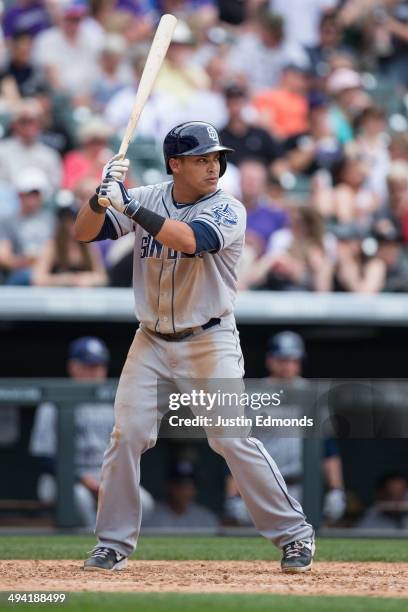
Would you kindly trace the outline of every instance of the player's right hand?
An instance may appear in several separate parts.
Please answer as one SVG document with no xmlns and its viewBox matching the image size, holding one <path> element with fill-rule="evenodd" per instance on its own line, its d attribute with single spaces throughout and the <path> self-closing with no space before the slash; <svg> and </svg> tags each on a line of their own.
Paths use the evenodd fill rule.
<svg viewBox="0 0 408 612">
<path fill-rule="evenodd" d="M 109 160 L 103 169 L 101 183 L 107 178 L 112 178 L 117 181 L 124 182 L 130 163 L 128 159 L 122 159 L 120 155 L 117 154 Z"/>
<path fill-rule="evenodd" d="M 140 208 L 140 202 L 133 198 L 122 183 L 111 178 L 105 178 L 99 189 L 99 198 L 105 199 L 118 211 L 135 220 L 135 216 Z"/>
</svg>

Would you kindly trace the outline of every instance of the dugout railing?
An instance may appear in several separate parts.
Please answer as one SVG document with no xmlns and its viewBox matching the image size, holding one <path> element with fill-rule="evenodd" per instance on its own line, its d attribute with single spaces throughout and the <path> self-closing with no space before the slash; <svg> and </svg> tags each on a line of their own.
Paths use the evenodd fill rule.
<svg viewBox="0 0 408 612">
<path fill-rule="evenodd" d="M 76 382 L 69 379 L 50 379 L 44 378 L 22 379 L 0 379 L 0 408 L 5 405 L 26 406 L 37 406 L 44 402 L 51 402 L 58 408 L 57 431 L 56 480 L 57 484 L 56 517 L 55 523 L 57 528 L 72 528 L 77 526 L 73 491 L 75 480 L 75 471 L 74 456 L 75 452 L 74 427 L 74 410 L 81 403 L 100 403 L 113 402 L 118 380 L 110 379 L 101 383 Z M 303 506 L 307 516 L 316 529 L 320 526 L 321 519 L 322 476 L 320 468 L 322 439 L 317 438 L 305 439 L 303 441 L 303 485 L 304 495 Z"/>
</svg>

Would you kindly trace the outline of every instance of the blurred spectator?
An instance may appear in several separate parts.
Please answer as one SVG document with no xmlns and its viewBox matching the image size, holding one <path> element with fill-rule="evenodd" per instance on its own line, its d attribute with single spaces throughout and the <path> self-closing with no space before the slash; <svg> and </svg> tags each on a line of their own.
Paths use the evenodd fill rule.
<svg viewBox="0 0 408 612">
<path fill-rule="evenodd" d="M 180 105 L 174 97 L 166 92 L 158 92 L 154 90 L 147 101 L 145 105 L 138 124 L 137 131 L 138 136 L 160 141 L 164 138 L 168 131 L 184 119 L 180 119 Z M 137 86 L 143 70 L 146 58 L 144 54 L 134 54 L 132 59 L 133 77 L 133 83 L 113 96 L 106 107 L 104 116 L 109 125 L 116 129 L 125 128 L 127 124 L 134 105 L 135 97 L 137 90 Z"/>
<path fill-rule="evenodd" d="M 248 3 L 240 2 L 236 2 L 236 0 L 217 0 L 219 11 L 219 17 L 220 21 L 228 24 L 235 25 L 241 25 L 248 17 Z"/>
<path fill-rule="evenodd" d="M 376 219 L 389 219 L 398 228 L 399 232 L 403 234 L 404 242 L 408 244 L 408 163 L 403 161 L 396 161 L 391 163 L 387 177 L 387 196 L 384 204 L 375 215 Z"/>
<path fill-rule="evenodd" d="M 81 148 L 70 152 L 66 155 L 63 161 L 63 187 L 66 189 L 74 189 L 79 181 L 84 178 L 91 177 L 95 179 L 95 185 L 99 184 L 101 174 L 104 166 L 113 154 L 109 147 L 109 141 L 113 134 L 113 130 L 111 128 L 102 117 L 94 116 L 81 126 L 79 132 L 79 139 L 81 143 Z"/>
<path fill-rule="evenodd" d="M 180 103 L 188 103 L 192 95 L 196 94 L 199 90 L 207 90 L 210 86 L 210 81 L 206 72 L 199 66 L 192 63 L 194 48 L 196 40 L 189 26 L 183 21 L 178 21 L 173 37 L 155 84 L 155 91 L 168 94 L 174 97 Z"/>
<path fill-rule="evenodd" d="M 88 103 L 93 83 L 98 71 L 97 59 L 102 43 L 102 34 L 87 25 L 85 18 L 88 11 L 86 1 L 70 0 L 62 7 L 62 17 L 59 23 L 41 34 L 36 38 L 33 51 L 34 62 L 45 69 L 50 83 L 55 91 L 68 94 L 75 105 Z"/>
<path fill-rule="evenodd" d="M 57 224 L 54 236 L 44 245 L 33 271 L 33 284 L 39 286 L 95 287 L 105 285 L 107 281 L 107 277 L 98 249 L 92 244 L 78 242 L 74 235 L 74 225 L 77 214 L 77 208 L 65 207 L 59 210 Z"/>
<path fill-rule="evenodd" d="M 305 132 L 291 137 L 287 139 L 284 145 L 286 153 L 284 160 L 285 164 L 285 169 L 296 174 L 312 175 L 319 170 L 331 170 L 336 163 L 342 158 L 342 147 L 335 137 L 330 123 L 328 109 L 328 100 L 323 96 L 315 96 L 311 104 L 309 112 L 309 130 Z M 283 169 L 283 164 L 281 161 L 281 166 Z"/>
<path fill-rule="evenodd" d="M 6 275 L 6 284 L 13 285 L 31 285 L 32 269 L 39 257 L 42 247 L 51 236 L 53 232 L 54 221 L 53 216 L 49 211 L 43 209 L 44 195 L 48 188 L 46 175 L 36 168 L 23 170 L 18 178 L 16 187 L 19 197 L 20 207 L 18 213 L 2 220 L 0 227 L 0 268 Z"/>
<path fill-rule="evenodd" d="M 191 95 L 190 99 L 185 101 L 180 110 L 180 121 L 197 120 L 197 117 L 212 124 L 218 129 L 224 126 L 227 120 L 227 111 L 226 102 L 224 94 L 224 84 L 228 78 L 228 74 L 226 62 L 222 56 L 215 55 L 207 60 L 204 64 L 204 66 L 209 82 L 208 86 L 204 89 L 200 89 Z"/>
<path fill-rule="evenodd" d="M 218 16 L 218 3 L 214 0 L 156 0 L 156 4 L 161 14 L 169 13 L 174 15 L 179 19 L 184 19 L 193 28 L 194 32 L 205 32 L 207 29 L 215 24 Z"/>
<path fill-rule="evenodd" d="M 392 134 L 389 144 L 389 151 L 390 159 L 393 161 L 399 160 L 403 161 L 408 162 L 408 132 L 403 132 L 401 133 L 396 133 Z"/>
<path fill-rule="evenodd" d="M 0 74 L 0 88 L 1 96 L 9 109 L 13 109 L 14 105 L 20 101 L 20 97 L 30 97 L 34 95 L 38 87 L 42 85 L 46 85 L 45 75 L 37 67 L 33 66 L 31 57 L 32 51 L 32 36 L 26 32 L 20 32 L 15 34 L 9 42 L 8 48 L 9 52 L 8 60 Z"/>
<path fill-rule="evenodd" d="M 314 45 L 306 45 L 306 49 L 309 57 L 311 70 L 316 77 L 325 77 L 329 72 L 329 64 L 333 56 L 338 53 L 338 49 L 342 49 L 342 32 L 335 14 L 331 13 L 324 13 L 320 19 L 319 28 L 319 38 Z M 303 18 L 304 14 L 302 11 L 300 14 Z"/>
<path fill-rule="evenodd" d="M 285 24 L 285 36 L 286 40 L 295 42 L 303 46 L 311 46 L 317 44 L 319 32 L 319 24 L 323 15 L 328 11 L 335 9 L 341 0 L 269 0 L 269 3 L 274 12 L 282 16 Z"/>
<path fill-rule="evenodd" d="M 396 473 L 383 476 L 379 481 L 376 488 L 376 502 L 367 511 L 361 520 L 353 526 L 363 529 L 408 529 L 408 482 L 406 477 L 401 474 Z"/>
<path fill-rule="evenodd" d="M 55 150 L 61 156 L 65 155 L 75 147 L 75 136 L 73 132 L 72 126 L 67 123 L 58 111 L 58 106 L 49 86 L 45 84 L 38 84 L 33 94 L 40 105 L 42 110 L 42 129 L 40 135 L 41 142 Z"/>
<path fill-rule="evenodd" d="M 306 353 L 303 340 L 299 334 L 289 331 L 282 331 L 269 338 L 265 362 L 269 377 L 262 380 L 262 391 L 266 392 L 268 382 L 271 385 L 282 384 L 290 400 L 283 408 L 292 415 L 304 414 L 304 406 L 301 402 L 302 394 L 308 387 L 308 382 L 301 376 Z M 258 428 L 257 435 L 277 465 L 285 481 L 289 494 L 296 499 L 303 500 L 302 480 L 303 476 L 303 439 L 301 435 L 279 438 L 275 432 L 262 428 Z M 323 514 L 327 521 L 337 521 L 344 513 L 346 504 L 343 480 L 342 463 L 335 439 L 329 438 L 324 440 L 324 456 L 322 460 L 322 469 L 327 487 L 323 502 Z M 232 476 L 228 475 L 226 483 L 226 500 L 225 505 L 227 518 L 232 519 L 239 524 L 247 524 L 251 522 L 244 503 L 239 494 Z M 259 384 L 250 391 L 259 392 Z M 282 417 L 282 407 L 278 414 Z M 269 414 L 272 409 L 267 409 Z"/>
<path fill-rule="evenodd" d="M 363 162 L 367 169 L 367 175 L 366 186 L 372 189 L 375 194 L 383 201 L 386 193 L 386 177 L 389 166 L 389 155 L 388 148 L 389 138 L 386 132 L 386 118 L 384 109 L 375 106 L 371 106 L 363 110 L 356 122 L 357 133 L 355 139 L 347 144 L 346 149 L 346 153 L 354 157 L 358 156 Z"/>
<path fill-rule="evenodd" d="M 192 463 L 186 460 L 179 460 L 170 466 L 166 484 L 166 496 L 164 500 L 157 502 L 154 510 L 147 518 L 143 517 L 142 522 L 142 526 L 147 527 L 154 527 L 163 529 L 186 528 L 216 528 L 218 524 L 218 519 L 210 510 L 196 503 L 195 501 L 197 494 L 196 477 Z"/>
<path fill-rule="evenodd" d="M 109 442 L 114 423 L 113 406 L 108 403 L 87 403 L 78 405 L 74 411 L 75 469 L 76 469 L 74 491 L 75 508 L 82 526 L 94 528 L 96 514 L 96 506 L 100 483 L 100 471 L 105 450 Z M 37 493 L 40 500 L 46 503 L 54 503 L 56 498 L 56 486 L 55 477 L 57 446 L 57 407 L 47 402 L 37 407 L 30 442 L 30 453 L 41 460 L 42 473 L 37 484 Z M 110 355 L 105 343 L 97 337 L 81 337 L 70 343 L 67 365 L 67 373 L 74 381 L 103 382 L 107 378 Z M 154 499 L 145 489 L 141 488 L 141 500 L 144 514 L 151 512 L 154 506 Z"/>
<path fill-rule="evenodd" d="M 374 226 L 373 235 L 378 244 L 378 248 L 377 252 L 368 265 L 372 275 L 372 291 L 404 292 L 408 292 L 408 262 L 404 256 L 403 245 L 403 237 L 399 229 L 390 220 L 384 219 L 377 222 Z"/>
<path fill-rule="evenodd" d="M 334 291 L 353 291 L 357 285 L 370 287 L 372 282 L 370 277 L 367 273 L 367 259 L 363 251 L 363 239 L 367 237 L 367 230 L 362 228 L 356 223 L 352 222 L 337 225 L 332 229 L 337 241 L 337 259 L 334 272 L 333 287 Z M 360 282 L 363 278 L 365 285 Z"/>
<path fill-rule="evenodd" d="M 270 200 L 267 194 L 267 171 L 265 167 L 261 162 L 254 160 L 247 160 L 242 163 L 240 167 L 241 199 L 247 211 L 246 245 L 254 245 L 259 256 L 264 252 L 269 239 L 273 233 L 287 225 L 289 220 L 286 211 L 278 204 Z"/>
<path fill-rule="evenodd" d="M 87 176 L 78 180 L 76 183 L 73 193 L 73 199 L 75 203 L 75 207 L 79 210 L 92 196 L 95 192 L 96 187 L 100 184 L 100 175 L 97 181 L 93 176 Z"/>
<path fill-rule="evenodd" d="M 408 291 L 408 262 L 403 258 L 402 237 L 396 226 L 388 219 L 382 219 L 375 224 L 373 234 L 377 247 L 377 251 L 367 253 L 364 249 L 365 244 L 358 235 L 359 229 L 355 226 L 346 225 L 344 229 L 340 227 L 337 231 L 338 247 L 338 256 L 335 274 L 335 289 L 343 291 L 349 291 L 357 293 L 378 293 L 382 291 L 403 292 Z"/>
<path fill-rule="evenodd" d="M 92 15 L 105 31 L 112 32 L 120 32 L 126 39 L 130 46 L 142 43 L 150 39 L 153 35 L 153 27 L 156 22 L 155 3 L 143 0 L 90 0 Z"/>
<path fill-rule="evenodd" d="M 284 22 L 282 18 L 268 10 L 265 6 L 261 6 L 258 11 L 254 30 L 238 36 L 228 58 L 231 71 L 233 76 L 245 78 L 252 92 L 257 92 L 277 86 L 283 67 L 290 63 L 294 63 L 300 66 L 308 66 L 308 60 L 306 52 L 298 45 L 284 42 Z"/>
<path fill-rule="evenodd" d="M 124 61 L 126 50 L 126 40 L 118 34 L 113 33 L 106 35 L 99 57 L 99 69 L 98 74 L 92 86 L 92 107 L 97 112 L 103 112 L 106 106 L 112 97 L 132 82 L 132 70 Z"/>
<path fill-rule="evenodd" d="M 44 0 L 14 0 L 5 11 L 3 18 L 3 28 L 5 37 L 10 39 L 21 32 L 27 32 L 32 36 L 36 36 L 37 34 L 51 26 L 51 20 L 45 4 Z"/>
<path fill-rule="evenodd" d="M 106 258 L 106 262 L 108 267 L 109 281 L 109 286 L 114 287 L 132 287 L 133 273 L 134 243 L 134 237 L 129 233 L 113 244 L 109 244 Z"/>
<path fill-rule="evenodd" d="M 312 191 L 313 195 L 312 199 L 313 205 L 320 214 L 327 220 L 331 219 L 341 223 L 357 222 L 363 227 L 368 228 L 380 204 L 380 198 L 373 189 L 367 186 L 368 166 L 362 161 L 361 156 L 354 157 L 345 156 L 331 169 L 334 181 L 334 188 L 329 174 L 317 173 L 313 180 Z"/>
<path fill-rule="evenodd" d="M 277 87 L 264 91 L 259 92 L 253 99 L 253 103 L 259 114 L 259 121 L 271 134 L 282 140 L 298 134 L 304 133 L 308 128 L 308 103 L 307 99 L 308 83 L 308 76 L 304 69 L 294 64 L 283 67 L 279 83 Z"/>
<path fill-rule="evenodd" d="M 277 231 L 271 236 L 266 254 L 257 261 L 247 276 L 246 283 L 248 287 L 272 290 L 284 290 L 329 291 L 332 283 L 333 262 L 334 256 L 334 246 L 330 236 L 325 233 L 323 220 L 318 213 L 309 207 L 293 207 L 290 211 L 291 222 L 289 227 Z"/>
<path fill-rule="evenodd" d="M 353 129 L 353 123 L 357 115 L 372 104 L 368 95 L 362 89 L 362 85 L 361 78 L 358 72 L 349 68 L 337 68 L 329 77 L 327 81 L 327 92 L 334 97 L 334 103 L 330 110 L 330 119 L 337 139 L 343 144 L 353 139 L 354 134 Z"/>
<path fill-rule="evenodd" d="M 42 112 L 40 104 L 35 99 L 25 99 L 17 107 L 11 126 L 11 137 L 0 141 L 0 179 L 15 184 L 21 172 L 28 168 L 37 168 L 46 174 L 49 184 L 50 191 L 55 192 L 60 185 L 61 177 L 61 162 L 56 152 L 48 146 L 40 142 L 42 125 Z"/>
<path fill-rule="evenodd" d="M 395 83 L 407 86 L 408 82 L 406 67 L 408 56 L 408 7 L 405 0 L 388 0 L 382 3 L 375 0 L 368 0 L 357 2 L 353 0 L 347 0 L 339 16 L 339 20 L 342 25 L 348 27 L 352 26 L 360 28 L 365 32 L 370 44 L 370 54 L 377 56 L 382 72 Z"/>
<path fill-rule="evenodd" d="M 234 83 L 225 89 L 225 94 L 228 112 L 228 122 L 220 132 L 220 138 L 224 145 L 234 149 L 234 153 L 230 154 L 228 159 L 233 163 L 238 165 L 243 161 L 247 159 L 257 160 L 268 166 L 279 157 L 281 150 L 279 145 L 266 130 L 251 124 L 247 117 L 250 112 L 248 94 L 246 88 Z"/>
</svg>

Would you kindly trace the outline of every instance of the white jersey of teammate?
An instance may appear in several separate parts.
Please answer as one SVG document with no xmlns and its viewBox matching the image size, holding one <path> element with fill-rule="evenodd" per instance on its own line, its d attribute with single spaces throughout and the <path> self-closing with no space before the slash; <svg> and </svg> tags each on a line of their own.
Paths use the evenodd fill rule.
<svg viewBox="0 0 408 612">
<path fill-rule="evenodd" d="M 119 237 L 131 232 L 135 233 L 133 281 L 137 317 L 148 329 L 161 333 L 173 333 L 205 324 L 213 317 L 220 318 L 233 312 L 236 289 L 236 271 L 244 240 L 246 221 L 246 211 L 242 203 L 220 189 L 191 204 L 177 204 L 172 197 L 173 180 L 159 184 L 129 190 L 130 195 L 140 201 L 142 206 L 167 218 L 185 222 L 200 221 L 215 231 L 220 245 L 220 253 L 205 252 L 194 255 L 188 255 L 163 246 L 138 225 L 112 207 L 108 208 L 107 215 L 112 222 Z"/>
</svg>

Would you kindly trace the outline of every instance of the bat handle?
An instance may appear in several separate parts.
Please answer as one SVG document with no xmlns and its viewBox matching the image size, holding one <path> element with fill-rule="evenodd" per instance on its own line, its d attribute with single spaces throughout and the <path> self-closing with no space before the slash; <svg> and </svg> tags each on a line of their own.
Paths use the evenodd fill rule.
<svg viewBox="0 0 408 612">
<path fill-rule="evenodd" d="M 110 204 L 110 201 L 105 197 L 102 196 L 98 197 L 98 204 L 103 207 L 108 208 Z"/>
</svg>

